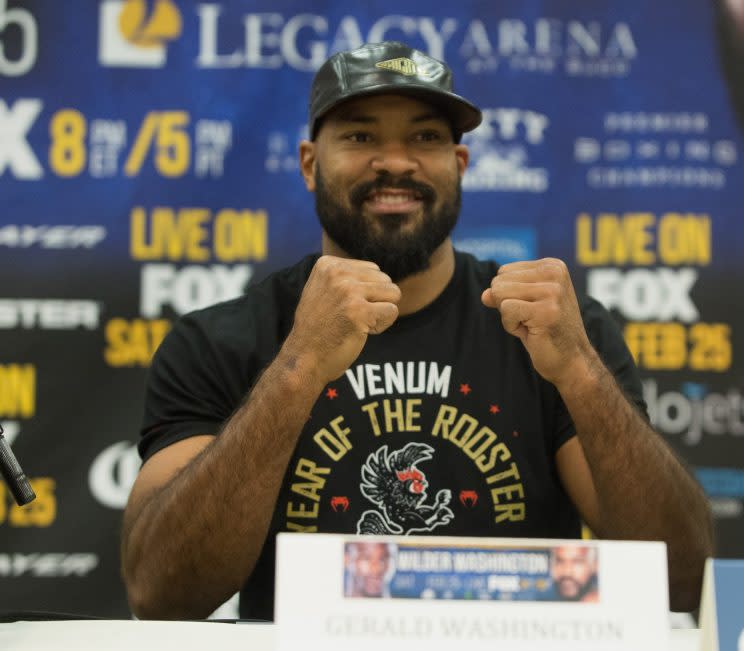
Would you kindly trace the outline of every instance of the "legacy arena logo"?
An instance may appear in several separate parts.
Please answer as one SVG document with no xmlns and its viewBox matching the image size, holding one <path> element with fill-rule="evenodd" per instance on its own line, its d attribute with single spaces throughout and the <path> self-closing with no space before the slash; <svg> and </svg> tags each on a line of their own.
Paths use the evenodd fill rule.
<svg viewBox="0 0 744 651">
<path fill-rule="evenodd" d="M 483 121 L 477 129 L 465 135 L 462 141 L 469 146 L 471 162 L 463 178 L 463 189 L 469 191 L 516 191 L 536 193 L 545 192 L 549 186 L 548 169 L 529 165 L 530 152 L 543 144 L 549 121 L 546 115 L 534 111 L 511 108 L 483 108 Z"/>
<path fill-rule="evenodd" d="M 732 388 L 725 394 L 709 392 L 704 385 L 690 382 L 683 384 L 680 391 L 667 391 L 660 394 L 656 380 L 644 380 L 643 385 L 643 397 L 647 404 L 651 423 L 665 435 L 681 437 L 682 442 L 690 446 L 698 445 L 705 435 L 744 437 L 744 397 L 739 389 Z"/>
<path fill-rule="evenodd" d="M 458 56 L 467 71 L 473 74 L 488 73 L 500 67 L 549 75 L 561 70 L 569 76 L 612 77 L 626 76 L 639 53 L 629 24 L 543 18 L 527 21 L 513 18 L 461 20 L 453 17 L 382 15 L 370 24 L 361 24 L 357 16 L 345 15 L 333 21 L 323 15 L 307 13 L 286 16 L 277 12 L 236 13 L 237 3 L 202 2 L 194 5 L 181 4 L 186 18 L 185 8 L 193 6 L 197 21 L 198 45 L 195 61 L 196 67 L 216 69 L 238 68 L 279 69 L 286 66 L 296 70 L 314 72 L 335 51 L 358 48 L 367 41 L 402 40 L 454 65 Z M 180 36 L 182 15 L 173 0 L 104 0 L 101 6 L 99 60 L 103 66 L 159 67 L 164 65 L 166 43 Z"/>
<path fill-rule="evenodd" d="M 147 67 L 152 68 L 163 67 L 166 62 L 166 44 L 180 36 L 182 28 L 181 13 L 172 0 L 156 0 L 148 2 L 144 0 L 105 0 L 100 4 L 99 25 L 99 61 L 103 66 L 126 67 Z"/>
</svg>

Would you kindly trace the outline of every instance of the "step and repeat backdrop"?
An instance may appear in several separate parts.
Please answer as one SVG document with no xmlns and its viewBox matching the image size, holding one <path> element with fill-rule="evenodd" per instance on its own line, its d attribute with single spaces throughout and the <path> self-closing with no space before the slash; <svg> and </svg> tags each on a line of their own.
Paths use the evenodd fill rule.
<svg viewBox="0 0 744 651">
<path fill-rule="evenodd" d="M 244 286 L 318 248 L 320 231 L 298 171 L 297 144 L 306 134 L 306 100 L 313 73 L 332 52 L 386 39 L 403 40 L 449 62 L 455 72 L 456 90 L 484 108 L 484 124 L 467 138 L 473 163 L 464 179 L 463 212 L 454 237 L 458 247 L 503 262 L 551 255 L 567 260 L 579 289 L 588 291 L 612 310 L 640 367 L 652 422 L 698 477 L 710 498 L 716 520 L 719 556 L 744 556 L 744 310 L 743 144 L 744 122 L 744 3 L 739 0 L 521 0 L 408 3 L 277 0 L 111 0 L 70 2 L 0 0 L 0 421 L 39 498 L 21 510 L 0 483 L 0 610 L 64 611 L 111 617 L 129 616 L 118 567 L 119 520 L 139 464 L 136 451 L 145 377 L 152 354 L 177 317 L 196 308 L 241 294 Z"/>
</svg>

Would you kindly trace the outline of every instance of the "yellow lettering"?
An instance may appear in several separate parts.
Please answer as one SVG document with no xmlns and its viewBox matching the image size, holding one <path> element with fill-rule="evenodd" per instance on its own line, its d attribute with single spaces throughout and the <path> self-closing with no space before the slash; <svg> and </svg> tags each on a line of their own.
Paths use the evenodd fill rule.
<svg viewBox="0 0 744 651">
<path fill-rule="evenodd" d="M 458 447 L 462 448 L 476 428 L 478 427 L 478 421 L 468 414 L 462 414 L 458 420 L 454 428 L 450 433 L 449 440 Z"/>
<path fill-rule="evenodd" d="M 319 505 L 317 502 L 311 506 L 311 510 L 309 512 L 304 503 L 299 503 L 296 508 L 291 501 L 287 506 L 286 514 L 288 518 L 292 517 L 303 518 L 317 518 L 318 516 Z"/>
<path fill-rule="evenodd" d="M 494 504 L 494 510 L 496 513 L 495 522 L 499 523 L 505 520 L 514 521 L 523 521 L 525 518 L 525 512 L 526 508 L 524 503 L 508 503 L 506 504 Z"/>
<path fill-rule="evenodd" d="M 153 355 L 170 329 L 171 325 L 170 321 L 165 319 L 153 320 L 136 319 L 129 321 L 119 318 L 114 318 L 107 323 L 104 330 L 104 335 L 107 345 L 104 351 L 104 358 L 107 364 L 112 367 L 118 367 L 149 366 Z"/>
<path fill-rule="evenodd" d="M 662 216 L 659 226 L 659 254 L 663 263 L 669 265 L 690 264 L 709 265 L 711 258 L 711 227 L 709 215 L 702 215 L 669 213 Z"/>
<path fill-rule="evenodd" d="M 244 210 L 239 212 L 229 209 L 224 209 L 216 215 L 214 229 L 214 245 L 215 255 L 219 260 L 229 262 L 237 260 L 246 260 L 251 259 L 259 261 L 266 259 L 268 251 L 268 219 L 266 211 L 252 211 Z"/>
<path fill-rule="evenodd" d="M 420 416 L 420 412 L 416 409 L 421 405 L 421 399 L 406 399 L 406 424 L 405 428 L 407 432 L 417 432 L 421 431 L 421 426 L 413 421 L 417 420 Z"/>
<path fill-rule="evenodd" d="M 287 522 L 286 526 L 288 530 L 297 532 L 310 533 L 317 533 L 317 525 L 306 526 L 290 522 Z"/>
<path fill-rule="evenodd" d="M 328 475 L 331 469 L 327 467 L 322 467 L 318 466 L 312 461 L 302 458 L 298 462 L 294 475 L 301 479 L 307 480 L 307 482 L 296 482 L 291 485 L 291 491 L 301 496 L 316 502 L 320 500 L 320 494 L 327 480 L 319 475 Z"/>
<path fill-rule="evenodd" d="M 205 223 L 211 218 L 208 209 L 194 208 L 184 208 L 179 213 L 179 221 L 178 230 L 185 243 L 186 258 L 191 261 L 202 262 L 210 260 L 210 250 L 203 244 L 209 235 Z"/>
<path fill-rule="evenodd" d="M 455 407 L 445 405 L 441 405 L 432 429 L 432 436 L 437 437 L 441 430 L 443 439 L 448 439 L 450 427 L 457 417 L 458 411 Z"/>
<path fill-rule="evenodd" d="M 32 417 L 35 413 L 36 383 L 36 369 L 34 365 L 28 364 L 22 365 L 10 364 L 8 365 L 0 365 L 0 416 L 7 417 L 22 417 L 27 418 Z"/>
<path fill-rule="evenodd" d="M 599 214 L 594 222 L 589 215 L 583 213 L 577 217 L 576 241 L 577 261 L 584 266 L 594 266 L 606 264 L 625 264 L 648 265 L 653 264 L 656 258 L 653 248 L 654 236 L 648 229 L 655 224 L 655 215 L 648 213 L 628 213 L 620 217 L 616 214 L 608 213 Z"/>
<path fill-rule="evenodd" d="M 499 496 L 504 496 L 508 502 L 515 494 L 519 498 L 524 498 L 524 493 L 522 483 L 508 485 L 491 489 L 491 497 L 494 503 L 498 505 L 501 501 Z"/>
<path fill-rule="evenodd" d="M 481 456 L 491 444 L 497 440 L 497 435 L 489 428 L 484 426 L 473 436 L 469 438 L 463 449 L 470 458 L 474 460 Z M 485 440 L 476 448 L 474 447 L 483 439 Z"/>
<path fill-rule="evenodd" d="M 416 422 L 420 416 L 418 409 L 421 403 L 421 399 L 408 399 L 404 402 L 400 399 L 393 400 L 384 399 L 381 406 L 385 429 L 385 433 L 402 432 L 421 432 L 421 426 Z M 380 436 L 382 432 L 378 411 L 380 403 L 376 401 L 362 406 L 361 409 L 368 415 L 373 432 L 375 436 Z"/>
<path fill-rule="evenodd" d="M 593 223 L 590 215 L 583 213 L 577 217 L 576 234 L 576 252 L 577 260 L 581 265 L 588 266 L 592 266 L 602 264 L 600 254 L 593 246 Z"/>
<path fill-rule="evenodd" d="M 632 322 L 627 324 L 624 329 L 624 337 L 627 345 L 636 362 L 640 367 L 654 370 L 680 370 L 687 362 L 687 336 L 685 327 L 677 323 L 642 323 Z"/>
<path fill-rule="evenodd" d="M 491 448 L 487 461 L 485 454 L 476 460 L 476 466 L 484 473 L 489 472 L 495 466 L 497 461 L 506 461 L 511 458 L 511 454 L 507 446 L 502 442 L 501 442 Z"/>
<path fill-rule="evenodd" d="M 147 217 L 144 208 L 140 207 L 134 207 L 131 212 L 130 221 L 130 254 L 133 260 L 151 260 L 156 258 L 157 254 L 153 253 L 153 247 L 147 243 L 147 239 L 145 234 Z"/>
<path fill-rule="evenodd" d="M 187 207 L 177 210 L 166 207 L 154 207 L 149 216 L 143 207 L 133 207 L 130 217 L 130 253 L 133 260 L 160 260 L 203 262 L 209 261 L 213 253 L 218 260 L 227 262 L 252 260 L 263 261 L 268 253 L 268 217 L 266 211 L 222 209 L 212 221 L 212 213 L 208 208 Z"/>
<path fill-rule="evenodd" d="M 76 176 L 82 172 L 86 163 L 86 151 L 85 140 L 87 133 L 87 124 L 84 116 L 78 111 L 71 109 L 66 109 L 55 112 L 50 122 L 50 134 L 52 141 L 49 151 L 49 160 L 52 170 L 57 174 L 64 177 Z"/>
<path fill-rule="evenodd" d="M 8 521 L 11 526 L 20 527 L 48 527 L 55 521 L 57 506 L 55 491 L 56 484 L 54 479 L 43 477 L 29 480 L 37 498 L 23 507 L 14 504 L 10 509 Z"/>
<path fill-rule="evenodd" d="M 691 346 L 689 362 L 690 369 L 698 371 L 710 371 L 721 372 L 729 369 L 732 361 L 732 347 L 730 339 L 731 329 L 728 324 L 715 323 L 713 324 L 697 323 L 690 328 L 690 338 Z"/>
<path fill-rule="evenodd" d="M 503 471 L 490 476 L 485 480 L 489 484 L 497 483 L 506 479 L 512 479 L 520 480 L 520 475 L 516 463 L 512 462 L 508 470 Z"/>
<path fill-rule="evenodd" d="M 376 409 L 379 403 L 377 402 L 373 402 L 362 406 L 361 410 L 368 414 L 373 431 L 374 435 L 378 437 L 382 434 L 380 426 L 379 421 L 376 414 Z"/>
<path fill-rule="evenodd" d="M 397 424 L 397 431 L 403 430 L 404 424 L 404 416 L 402 400 L 397 398 L 395 401 L 395 408 L 391 407 L 392 400 L 385 399 L 383 402 L 383 410 L 386 432 L 391 433 L 393 430 L 393 419 Z"/>
<path fill-rule="evenodd" d="M 630 264 L 649 265 L 656 263 L 657 258 L 666 265 L 692 264 L 707 265 L 711 260 L 711 221 L 708 215 L 669 213 L 662 215 L 657 221 L 656 216 L 650 213 L 626 213 L 621 216 L 611 213 L 602 213 L 593 218 L 585 212 L 577 216 L 576 227 L 576 251 L 577 261 L 584 266 L 593 266 L 613 264 L 620 265 Z M 652 232 L 655 225 L 658 232 Z"/>
</svg>

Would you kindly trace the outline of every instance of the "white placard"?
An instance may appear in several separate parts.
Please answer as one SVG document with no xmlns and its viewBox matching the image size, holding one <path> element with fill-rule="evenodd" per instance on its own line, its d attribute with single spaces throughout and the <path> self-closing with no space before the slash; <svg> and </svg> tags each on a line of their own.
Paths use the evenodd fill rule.
<svg viewBox="0 0 744 651">
<path fill-rule="evenodd" d="M 323 534 L 279 534 L 277 546 L 276 616 L 280 649 L 317 648 L 362 651 L 368 649 L 388 651 L 422 644 L 429 650 L 465 643 L 468 649 L 549 649 L 553 651 L 648 650 L 661 651 L 668 649 L 668 597 L 666 551 L 664 543 L 567 540 L 350 536 Z"/>
</svg>

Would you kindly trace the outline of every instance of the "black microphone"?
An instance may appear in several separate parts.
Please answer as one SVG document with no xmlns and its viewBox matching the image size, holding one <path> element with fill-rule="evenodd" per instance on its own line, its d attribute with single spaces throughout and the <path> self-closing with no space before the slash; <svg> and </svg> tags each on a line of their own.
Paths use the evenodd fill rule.
<svg viewBox="0 0 744 651">
<path fill-rule="evenodd" d="M 0 424 L 0 472 L 5 480 L 13 495 L 17 504 L 22 507 L 37 498 L 26 476 L 13 453 L 7 441 L 2 435 L 4 431 Z"/>
</svg>

